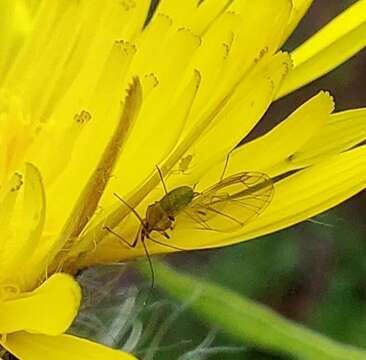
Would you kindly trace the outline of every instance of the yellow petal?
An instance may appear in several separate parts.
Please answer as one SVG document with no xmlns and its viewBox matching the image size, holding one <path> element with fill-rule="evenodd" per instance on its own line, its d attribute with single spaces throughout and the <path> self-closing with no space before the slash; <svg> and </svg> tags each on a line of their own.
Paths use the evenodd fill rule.
<svg viewBox="0 0 366 360">
<path fill-rule="evenodd" d="M 261 43 L 263 35 L 268 39 L 272 39 L 273 42 L 269 43 L 270 51 L 279 49 L 278 48 L 279 43 L 283 37 L 284 32 L 288 23 L 293 6 L 293 1 L 283 0 L 279 0 L 275 2 L 268 0 L 259 0 L 254 2 L 248 1 L 233 1 L 228 10 L 240 13 L 243 17 L 244 22 L 242 25 L 247 32 L 250 29 L 257 29 L 256 33 L 248 36 L 254 36 Z M 251 27 L 246 28 L 247 24 Z"/>
<path fill-rule="evenodd" d="M 233 85 L 241 78 L 248 74 L 262 58 L 266 56 L 270 57 L 277 51 L 279 40 L 287 23 L 291 8 L 291 2 L 287 0 L 274 1 L 262 0 L 254 2 L 246 1 L 231 1 L 229 6 L 224 12 L 220 13 L 218 0 L 203 2 L 192 16 L 193 19 L 198 13 L 206 11 L 212 6 L 211 10 L 215 9 L 214 13 L 218 11 L 220 15 L 216 16 L 202 36 L 202 45 L 192 61 L 194 68 L 198 68 L 202 75 L 202 85 L 192 111 L 191 120 L 197 119 L 216 98 L 225 96 L 231 90 Z M 228 2 L 221 2 L 221 6 L 227 6 Z M 250 30 L 254 28 L 258 30 L 254 32 Z"/>
<path fill-rule="evenodd" d="M 39 360 L 41 359 L 64 360 L 137 360 L 134 356 L 81 338 L 69 335 L 52 336 L 42 335 L 33 335 L 22 332 L 8 335 L 6 340 L 2 345 L 10 352 L 16 356 L 21 360 Z"/>
<path fill-rule="evenodd" d="M 110 178 L 121 151 L 140 110 L 142 99 L 142 93 L 140 81 L 135 77 L 128 91 L 123 108 L 120 115 L 118 123 L 96 167 L 79 197 L 76 202 L 57 241 L 53 246 L 51 253 L 53 255 L 48 254 L 46 261 L 57 254 L 59 255 L 54 261 L 56 267 L 68 253 L 65 249 L 71 250 L 78 237 L 94 213 L 101 197 Z M 57 253 L 62 249 L 62 252 Z"/>
<path fill-rule="evenodd" d="M 297 110 L 287 119 L 267 134 L 237 149 L 230 157 L 227 174 L 233 174 L 245 170 L 255 170 L 264 172 L 272 176 L 276 176 L 283 173 L 311 165 L 349 149 L 362 142 L 366 137 L 366 109 L 355 109 L 329 115 L 334 105 L 331 97 L 322 91 L 320 94 L 314 97 Z M 211 171 L 211 177 L 218 176 L 224 165 L 220 164 L 216 169 Z M 273 155 L 269 157 L 264 155 L 269 153 Z M 284 143 L 283 139 L 288 139 Z"/>
<path fill-rule="evenodd" d="M 24 219 L 23 226 L 26 227 L 29 235 L 29 240 L 28 242 L 33 249 L 38 247 L 45 220 L 46 206 L 45 190 L 43 185 L 41 173 L 39 171 L 35 166 L 30 163 L 27 163 L 25 169 L 24 203 L 23 216 Z M 22 250 L 29 254 L 31 253 L 30 248 Z"/>
<path fill-rule="evenodd" d="M 327 92 L 321 92 L 310 99 L 296 110 L 286 119 L 265 135 L 240 147 L 230 156 L 227 173 L 228 175 L 237 173 L 243 171 L 259 171 L 264 172 L 271 176 L 278 176 L 283 170 L 287 170 L 288 164 L 288 158 L 310 140 L 325 124 L 334 108 L 334 103 L 332 98 Z"/>
<path fill-rule="evenodd" d="M 49 231 L 59 231 L 79 195 L 80 189 L 85 186 L 91 173 L 98 166 L 98 162 L 114 131 L 120 121 L 121 107 L 120 99 L 123 95 L 123 77 L 134 52 L 134 48 L 131 44 L 119 42 L 114 44 L 112 51 L 107 61 L 97 88 L 100 99 L 93 93 L 93 105 L 90 105 L 90 111 L 80 110 L 69 118 L 60 119 L 59 123 L 43 128 L 38 142 L 34 144 L 31 155 L 35 160 L 45 178 L 45 182 L 48 188 L 49 211 L 48 216 Z M 63 206 L 59 206 L 60 193 L 62 196 Z M 92 147 L 89 140 L 94 138 Z M 50 164 L 49 158 L 54 159 Z M 105 172 L 105 181 L 108 177 Z M 64 151 L 59 151 L 60 147 Z"/>
<path fill-rule="evenodd" d="M 79 7 L 76 3 L 72 3 L 60 5 L 60 1 L 54 1 L 52 6 L 43 5 L 38 16 L 35 20 L 34 32 L 28 37 L 27 42 L 20 53 L 17 59 L 13 61 L 11 70 L 5 80 L 6 87 L 11 89 L 15 88 L 22 94 L 26 94 L 27 97 L 37 120 L 40 114 L 44 111 L 44 107 L 52 93 L 55 84 L 62 74 L 63 66 L 72 50 L 77 39 L 79 25 L 76 26 L 79 13 Z M 66 35 L 69 41 L 61 45 L 61 38 L 62 34 Z M 63 46 L 64 51 L 59 54 L 56 50 L 59 46 Z M 51 34 L 52 42 L 47 43 L 50 35 L 46 36 L 46 33 Z M 30 50 L 32 54 L 31 58 L 28 53 L 24 53 L 25 49 Z M 39 28 L 46 32 L 45 34 L 39 34 Z M 53 77 L 48 75 L 52 69 Z M 46 10 L 47 14 L 42 12 Z M 42 19 L 39 17 L 45 15 Z"/>
<path fill-rule="evenodd" d="M 230 71 L 223 84 L 237 81 L 238 77 L 251 69 L 252 66 L 256 64 L 257 60 L 265 54 L 273 55 L 277 51 L 289 18 L 292 5 L 290 0 L 280 0 L 276 1 L 266 0 L 260 0 L 258 1 L 234 1 L 231 5 L 229 9 L 240 16 L 240 25 L 234 33 L 234 40 L 229 52 L 228 65 Z"/>
<path fill-rule="evenodd" d="M 190 29 L 202 36 L 202 43 L 210 42 L 214 34 L 217 35 L 216 44 L 226 50 L 226 68 L 220 80 L 215 83 L 211 90 L 211 97 L 219 90 L 227 92 L 229 87 L 243 74 L 248 71 L 255 63 L 257 59 L 267 53 L 271 55 L 277 50 L 287 24 L 291 9 L 291 0 L 279 0 L 275 2 L 268 0 L 260 0 L 255 2 L 247 1 L 203 1 L 197 6 L 197 1 L 161 1 L 158 11 L 168 15 L 172 18 L 173 24 L 177 23 L 178 27 L 182 26 Z M 198 66 L 203 62 L 198 59 L 198 64 L 193 66 L 198 68 L 205 78 L 205 69 Z M 216 54 L 206 54 L 206 63 Z M 226 40 L 221 40 L 222 36 L 226 36 Z M 215 27 L 218 31 L 212 31 Z M 252 31 L 255 27 L 256 31 Z"/>
<path fill-rule="evenodd" d="M 291 53 L 294 64 L 294 68 L 287 78 L 279 92 L 277 98 L 281 97 L 312 81 L 333 69 L 340 64 L 348 59 L 360 50 L 366 45 L 366 0 L 360 0 L 333 20 L 303 44 Z"/>
<path fill-rule="evenodd" d="M 291 66 L 290 59 L 286 53 L 278 53 L 273 57 L 269 63 L 254 70 L 252 75 L 244 79 L 238 86 L 235 92 L 226 105 L 217 116 L 212 124 L 194 144 L 188 152 L 193 155 L 192 165 L 200 169 L 207 169 L 212 163 L 214 159 L 220 158 L 224 159 L 227 153 L 235 147 L 249 132 L 254 127 L 270 105 L 274 95 L 283 78 L 287 75 L 289 67 Z M 224 138 L 221 134 L 225 134 Z"/>
<path fill-rule="evenodd" d="M 13 59 L 12 66 L 3 84 L 12 93 L 24 95 L 27 105 L 26 110 L 31 106 L 31 111 L 25 111 L 28 120 L 37 131 L 33 147 L 28 159 L 35 163 L 46 176 L 46 185 L 50 184 L 68 164 L 71 168 L 64 172 L 65 176 L 59 183 L 48 192 L 50 207 L 47 222 L 51 226 L 50 232 L 59 230 L 79 194 L 79 190 L 86 182 L 105 146 L 118 119 L 114 114 L 118 111 L 124 87 L 122 83 L 131 57 L 130 51 L 115 45 L 115 40 L 120 38 L 134 28 L 142 27 L 144 7 L 146 12 L 148 1 L 112 1 L 102 2 L 94 0 L 86 1 L 70 1 L 56 0 L 51 3 L 42 0 L 37 17 L 34 21 L 34 30 L 16 59 Z M 94 121 L 89 124 L 73 120 L 81 113 L 88 113 L 89 109 Z M 52 205 L 58 203 L 61 193 L 67 206 Z M 96 92 L 103 92 L 101 99 L 97 99 Z M 107 99 L 112 102 L 104 101 L 109 92 L 114 94 Z M 65 182 L 65 178 L 70 179 L 71 185 Z M 91 137 L 95 140 L 92 147 L 90 141 Z M 53 158 L 52 165 L 48 158 Z M 112 72 L 115 76 L 112 82 Z"/>
<path fill-rule="evenodd" d="M 2 223 L 0 226 L 0 236 L 1 262 L 0 281 L 11 282 L 18 282 L 21 289 L 33 286 L 38 277 L 40 271 L 45 270 L 40 268 L 40 264 L 35 262 L 31 264 L 33 257 L 40 249 L 39 245 L 45 221 L 46 202 L 44 189 L 41 175 L 38 169 L 34 165 L 27 163 L 25 167 L 24 187 L 22 174 L 16 173 L 10 183 L 9 189 L 4 189 L 3 199 L 0 202 L 0 212 Z M 27 270 L 29 271 L 28 276 L 24 277 L 22 272 Z M 16 201 L 19 198 L 24 201 Z"/>
<path fill-rule="evenodd" d="M 0 78 L 3 78 L 9 67 L 9 63 L 16 54 L 25 36 L 27 36 L 31 28 L 31 18 L 27 4 L 21 0 L 16 1 L 10 0 L 2 0 L 0 6 L 1 19 L 0 30 Z"/>
<path fill-rule="evenodd" d="M 111 51 L 115 40 L 120 39 L 130 39 L 142 26 L 148 5 L 148 0 L 127 2 L 112 1 L 102 2 L 93 0 L 89 1 L 64 1 L 56 0 L 49 4 L 42 2 L 34 24 L 33 31 L 18 57 L 13 62 L 12 67 L 5 81 L 5 86 L 11 89 L 15 88 L 28 99 L 37 120 L 46 121 L 51 116 L 58 119 L 72 118 L 74 114 L 79 112 L 81 108 L 87 108 L 102 72 L 107 58 Z M 64 42 L 65 37 L 69 40 Z"/>
<path fill-rule="evenodd" d="M 291 169 L 308 166 L 322 160 L 327 157 L 340 153 L 353 147 L 366 139 L 366 108 L 361 109 L 355 109 L 332 114 L 329 118 L 324 127 L 309 140 L 305 145 L 301 147 L 290 156 Z"/>
<path fill-rule="evenodd" d="M 292 0 L 292 8 L 291 13 L 287 27 L 284 33 L 283 39 L 282 42 L 285 42 L 290 35 L 297 26 L 309 8 L 313 2 L 313 0 Z"/>
<path fill-rule="evenodd" d="M 188 21 L 187 26 L 199 34 L 203 33 L 211 26 L 213 22 L 215 22 L 220 15 L 229 7 L 232 0 L 211 0 L 209 1 L 204 1 L 200 3 L 196 10 L 187 20 Z"/>
<path fill-rule="evenodd" d="M 156 13 L 149 22 L 142 33 L 136 40 L 138 49 L 132 65 L 135 73 L 144 74 L 154 70 L 156 64 L 158 67 L 160 61 L 168 61 L 168 59 L 164 58 L 164 48 L 169 38 L 177 35 L 173 33 L 177 30 L 173 26 L 173 22 L 171 18 L 165 14 Z M 152 59 L 146 63 L 146 58 Z"/>
<path fill-rule="evenodd" d="M 192 60 L 192 66 L 200 71 L 202 78 L 201 85 L 190 116 L 190 123 L 194 123 L 202 112 L 213 99 L 220 94 L 228 90 L 222 83 L 223 77 L 230 72 L 229 59 L 231 47 L 233 46 L 233 39 L 235 35 L 239 30 L 241 22 L 241 17 L 237 14 L 226 12 L 215 21 L 205 33 L 202 39 L 202 43 L 195 56 Z M 189 130 L 187 125 L 185 131 Z"/>
<path fill-rule="evenodd" d="M 187 0 L 183 1 L 179 0 L 161 0 L 157 12 L 165 14 L 172 18 L 177 27 L 186 26 L 190 19 L 196 8 L 197 0 Z"/>
<path fill-rule="evenodd" d="M 319 163 L 277 183 L 275 187 L 275 193 L 273 201 L 263 213 L 254 221 L 248 224 L 239 235 L 238 239 L 244 240 L 249 239 L 282 229 L 312 217 L 337 205 L 361 191 L 366 185 L 366 146 L 360 147 L 332 157 L 325 161 Z"/>
<path fill-rule="evenodd" d="M 43 266 L 32 257 L 40 250 L 40 242 L 45 222 L 46 204 L 45 192 L 41 175 L 39 171 L 34 165 L 27 163 L 25 167 L 24 190 L 24 195 L 22 211 L 16 213 L 17 217 L 14 221 L 15 234 L 8 239 L 13 241 L 7 245 L 10 249 L 7 258 L 6 266 L 2 273 L 7 274 L 18 274 L 18 280 L 21 288 L 32 286 L 36 280 L 39 272 L 45 270 L 40 267 Z M 22 274 L 17 273 L 21 267 L 23 271 L 29 271 L 24 283 Z M 21 222 L 21 227 L 18 226 Z"/>
<path fill-rule="evenodd" d="M 36 159 L 38 165 L 42 172 L 46 183 L 49 187 L 61 175 L 73 177 L 74 171 L 79 171 L 80 184 L 83 179 L 80 173 L 88 173 L 95 163 L 91 159 L 96 159 L 101 153 L 106 143 L 105 139 L 110 137 L 110 131 L 118 120 L 120 110 L 121 90 L 124 86 L 126 71 L 136 50 L 134 46 L 128 42 L 116 41 L 106 61 L 91 101 L 88 111 L 79 108 L 76 115 L 69 117 L 65 114 L 65 118 L 58 123 L 53 123 L 42 126 L 42 131 L 38 136 L 30 151 L 32 159 Z M 60 187 L 53 189 L 59 193 L 65 191 Z M 90 146 L 90 138 L 94 138 L 93 147 Z M 89 156 L 85 156 L 86 148 Z M 69 188 L 69 184 L 65 184 L 65 188 Z M 58 151 L 61 147 L 65 151 Z M 78 164 L 75 170 L 74 163 Z M 52 163 L 48 160 L 52 158 Z"/>
<path fill-rule="evenodd" d="M 244 171 L 258 171 L 263 172 L 271 176 L 276 176 L 283 172 L 287 171 L 290 164 L 288 160 L 292 155 L 312 138 L 324 126 L 334 107 L 333 99 L 328 93 L 320 92 L 319 94 L 310 99 L 290 115 L 272 130 L 266 134 L 252 141 L 241 146 L 232 152 L 229 159 L 225 173 L 225 177 L 231 175 Z M 199 189 L 204 189 L 220 180 L 225 164 L 225 160 L 208 170 L 200 177 L 199 184 Z"/>
<path fill-rule="evenodd" d="M 159 117 L 144 116 L 142 113 L 140 119 L 152 119 L 151 125 L 145 121 L 141 121 L 137 126 L 140 130 L 139 134 L 133 134 L 132 141 L 127 145 L 130 145 L 122 155 L 118 165 L 116 168 L 106 191 L 106 196 L 103 200 L 103 205 L 115 203 L 115 199 L 112 192 L 117 192 L 123 195 L 127 193 L 151 173 L 156 171 L 156 165 L 160 163 L 169 153 L 177 143 L 186 124 L 188 116 L 200 85 L 201 77 L 198 71 L 194 71 L 191 76 L 191 80 L 186 87 L 176 92 L 177 96 L 171 95 L 174 100 L 170 107 Z"/>
<path fill-rule="evenodd" d="M 7 334 L 23 330 L 32 333 L 38 333 L 50 335 L 60 335 L 68 329 L 75 317 L 79 308 L 81 297 L 81 292 L 79 286 L 75 280 L 69 275 L 59 273 L 52 276 L 39 287 L 33 291 L 28 293 L 21 293 L 18 297 L 11 299 L 0 301 L 0 333 Z"/>
<path fill-rule="evenodd" d="M 19 173 L 14 173 L 9 180 L 5 185 L 1 192 L 0 205 L 0 256 L 4 255 L 9 238 L 9 234 L 11 230 L 12 225 L 11 220 L 15 211 L 16 202 L 19 195 L 19 191 L 22 187 L 24 183 L 23 179 L 23 175 Z M 2 266 L 5 259 L 2 259 L 1 264 Z"/>
<path fill-rule="evenodd" d="M 193 54 L 200 45 L 200 39 L 190 31 L 186 29 L 178 29 L 168 39 L 164 50 L 153 57 L 158 57 L 161 61 L 151 68 L 147 67 L 145 75 L 152 72 L 156 77 L 158 84 L 144 101 L 140 116 L 133 130 L 131 141 L 128 142 L 120 160 L 121 170 L 116 169 L 113 180 L 113 190 L 109 193 L 122 190 L 124 194 L 129 192 L 139 183 L 148 176 L 174 146 L 186 122 L 192 102 L 196 94 L 200 81 L 200 75 L 195 71 L 189 72 L 188 81 L 181 81 Z M 142 48 L 136 55 L 143 56 L 146 64 L 146 58 Z M 160 134 L 158 136 L 151 134 Z"/>
</svg>

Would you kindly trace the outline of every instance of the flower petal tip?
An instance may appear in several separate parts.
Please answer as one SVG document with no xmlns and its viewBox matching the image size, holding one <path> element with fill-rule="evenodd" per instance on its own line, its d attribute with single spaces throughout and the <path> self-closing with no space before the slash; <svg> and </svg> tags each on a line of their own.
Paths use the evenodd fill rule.
<svg viewBox="0 0 366 360">
<path fill-rule="evenodd" d="M 333 112 L 335 108 L 335 101 L 333 96 L 329 91 L 323 90 L 319 92 L 319 95 L 323 97 L 325 101 L 326 100 L 327 100 L 329 104 L 329 113 Z"/>
</svg>

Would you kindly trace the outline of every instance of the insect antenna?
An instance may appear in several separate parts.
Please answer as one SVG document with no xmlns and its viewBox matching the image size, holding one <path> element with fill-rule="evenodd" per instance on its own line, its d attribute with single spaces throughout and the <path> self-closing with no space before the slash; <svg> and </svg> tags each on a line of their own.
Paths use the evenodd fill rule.
<svg viewBox="0 0 366 360">
<path fill-rule="evenodd" d="M 168 195 L 168 191 L 164 180 L 163 175 L 161 171 L 161 170 L 157 164 L 156 167 L 156 168 L 158 172 L 160 179 L 162 183 L 165 194 L 166 195 Z M 168 202 L 171 203 L 169 198 L 168 197 Z"/>
<path fill-rule="evenodd" d="M 165 193 L 166 194 L 168 194 L 167 188 L 165 183 L 164 180 L 161 170 L 158 166 L 157 164 L 156 167 L 156 168 L 158 172 L 161 182 L 162 182 Z"/>
<path fill-rule="evenodd" d="M 149 290 L 145 303 L 146 304 L 151 297 L 155 284 L 155 272 L 153 266 L 152 260 L 147 248 L 145 241 L 146 240 L 142 240 L 141 243 L 142 243 L 145 254 L 148 261 L 150 271 L 151 275 L 151 282 Z"/>
<path fill-rule="evenodd" d="M 147 303 L 151 296 L 155 283 L 155 273 L 153 267 L 152 261 L 149 253 L 144 240 L 141 241 L 141 242 L 143 246 L 144 252 L 148 261 L 150 271 L 151 275 L 151 283 L 148 295 L 145 301 L 145 305 Z M 122 243 L 126 245 L 130 248 L 135 248 L 135 247 L 137 243 L 138 237 L 141 231 L 141 225 L 138 231 L 135 239 L 133 243 L 131 244 L 119 234 L 111 229 L 110 227 L 106 226 L 103 228 L 118 238 Z"/>
</svg>

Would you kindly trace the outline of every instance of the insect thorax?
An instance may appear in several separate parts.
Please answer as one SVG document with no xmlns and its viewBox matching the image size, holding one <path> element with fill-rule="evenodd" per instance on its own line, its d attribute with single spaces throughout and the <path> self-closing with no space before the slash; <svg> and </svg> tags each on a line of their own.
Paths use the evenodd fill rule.
<svg viewBox="0 0 366 360">
<path fill-rule="evenodd" d="M 170 228 L 172 223 L 167 213 L 161 206 L 160 202 L 154 202 L 156 203 L 150 205 L 147 209 L 146 214 L 146 227 L 148 232 L 155 230 L 156 231 L 164 231 Z"/>
<path fill-rule="evenodd" d="M 182 186 L 174 189 L 164 196 L 159 202 L 161 207 L 168 215 L 173 216 L 177 215 L 178 213 L 191 203 L 194 197 L 194 192 L 192 188 L 188 186 Z"/>
</svg>

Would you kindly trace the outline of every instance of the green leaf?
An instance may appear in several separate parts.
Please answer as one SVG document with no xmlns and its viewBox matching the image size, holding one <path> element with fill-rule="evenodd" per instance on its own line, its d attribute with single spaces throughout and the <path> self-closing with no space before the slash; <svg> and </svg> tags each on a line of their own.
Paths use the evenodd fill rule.
<svg viewBox="0 0 366 360">
<path fill-rule="evenodd" d="M 286 319 L 267 307 L 243 297 L 227 289 L 191 276 L 179 273 L 167 266 L 156 262 L 154 266 L 156 278 L 156 283 L 170 295 L 181 301 L 191 300 L 194 295 L 194 299 L 190 308 L 210 325 L 219 327 L 227 334 L 237 339 L 263 349 L 274 352 L 289 354 L 301 359 L 318 360 L 366 360 L 366 351 L 334 341 L 303 326 Z M 140 269 L 146 276 L 150 275 L 148 268 L 144 265 Z"/>
</svg>

